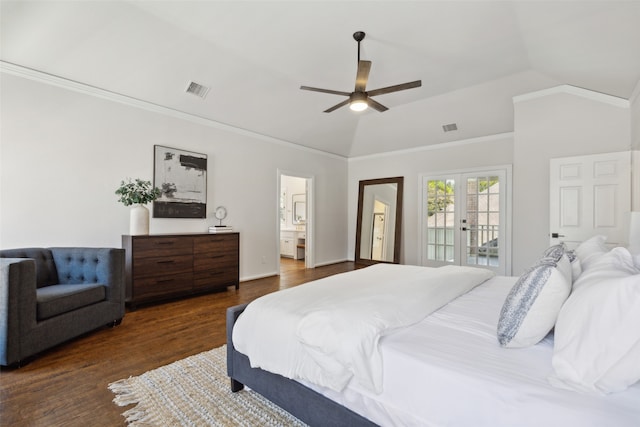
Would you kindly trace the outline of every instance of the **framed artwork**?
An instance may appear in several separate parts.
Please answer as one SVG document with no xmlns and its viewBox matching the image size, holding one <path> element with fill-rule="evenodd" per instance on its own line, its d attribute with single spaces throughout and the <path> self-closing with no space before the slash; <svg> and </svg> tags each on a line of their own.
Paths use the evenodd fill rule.
<svg viewBox="0 0 640 427">
<path fill-rule="evenodd" d="M 161 190 L 161 196 L 153 202 L 153 218 L 206 218 L 207 155 L 169 147 L 154 145 L 154 186 Z"/>
</svg>

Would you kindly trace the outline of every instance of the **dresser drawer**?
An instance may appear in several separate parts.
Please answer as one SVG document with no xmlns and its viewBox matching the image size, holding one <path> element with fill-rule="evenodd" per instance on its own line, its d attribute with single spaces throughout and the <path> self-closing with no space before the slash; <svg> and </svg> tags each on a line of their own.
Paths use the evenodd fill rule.
<svg viewBox="0 0 640 427">
<path fill-rule="evenodd" d="M 143 277 L 149 277 L 169 275 L 191 272 L 193 268 L 193 259 L 192 255 L 178 255 L 176 256 L 172 256 L 149 258 L 135 258 L 133 262 L 133 268 L 134 280 Z"/>
<path fill-rule="evenodd" d="M 233 234 L 225 235 L 219 235 L 196 237 L 194 240 L 194 253 L 197 254 L 212 252 L 219 253 L 226 253 L 232 251 L 237 251 L 239 247 L 239 240 L 237 234 Z"/>
<path fill-rule="evenodd" d="M 230 268 L 222 268 L 209 270 L 205 272 L 199 272 L 194 274 L 194 288 L 199 289 L 224 287 L 237 284 L 238 278 L 237 270 L 234 266 Z"/>
<path fill-rule="evenodd" d="M 193 283 L 193 275 L 190 271 L 186 273 L 152 277 L 140 278 L 136 279 L 133 297 L 138 300 L 148 299 L 158 297 L 165 297 L 174 294 L 182 294 L 186 291 L 190 291 Z"/>
<path fill-rule="evenodd" d="M 230 253 L 221 253 L 199 254 L 194 258 L 194 271 L 197 272 L 213 269 L 218 269 L 224 267 L 237 268 L 238 262 L 238 258 L 236 253 Z"/>
<path fill-rule="evenodd" d="M 143 258 L 182 255 L 191 255 L 193 252 L 193 241 L 191 238 L 177 237 L 172 237 L 169 236 L 165 237 L 134 238 L 133 242 L 133 251 L 135 254 L 135 258 Z"/>
</svg>

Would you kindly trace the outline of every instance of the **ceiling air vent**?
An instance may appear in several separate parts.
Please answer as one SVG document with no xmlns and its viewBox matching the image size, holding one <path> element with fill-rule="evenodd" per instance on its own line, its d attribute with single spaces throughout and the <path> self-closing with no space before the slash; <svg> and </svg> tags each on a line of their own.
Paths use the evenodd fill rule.
<svg viewBox="0 0 640 427">
<path fill-rule="evenodd" d="M 190 82 L 187 88 L 186 87 L 186 92 L 197 96 L 203 99 L 205 98 L 208 92 L 209 88 L 195 82 Z"/>
<path fill-rule="evenodd" d="M 447 124 L 442 126 L 445 133 L 446 132 L 455 131 L 458 129 L 456 123 L 451 123 L 453 124 Z"/>
</svg>

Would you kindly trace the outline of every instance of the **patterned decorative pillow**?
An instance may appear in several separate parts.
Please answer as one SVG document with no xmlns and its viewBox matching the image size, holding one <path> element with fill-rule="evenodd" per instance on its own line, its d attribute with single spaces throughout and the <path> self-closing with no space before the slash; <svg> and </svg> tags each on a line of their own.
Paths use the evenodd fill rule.
<svg viewBox="0 0 640 427">
<path fill-rule="evenodd" d="M 544 258 L 548 257 L 553 258 L 556 263 L 566 252 L 566 248 L 564 243 L 560 243 L 552 246 L 546 249 L 541 257 Z"/>
<path fill-rule="evenodd" d="M 563 304 L 570 294 L 571 288 L 571 266 L 567 255 L 563 254 L 556 260 L 557 251 L 552 251 L 552 255 L 541 258 L 536 264 L 528 269 L 518 280 L 507 297 L 501 311 L 497 328 L 498 341 L 502 347 L 517 348 L 528 347 L 536 344 L 544 338 L 554 326 L 559 312 Z"/>
<path fill-rule="evenodd" d="M 543 252 L 543 257 L 549 257 L 553 258 L 557 262 L 562 255 L 566 254 L 570 262 L 571 266 L 571 281 L 575 282 L 582 272 L 581 262 L 575 250 L 567 250 L 565 243 L 560 243 L 550 247 Z"/>
</svg>

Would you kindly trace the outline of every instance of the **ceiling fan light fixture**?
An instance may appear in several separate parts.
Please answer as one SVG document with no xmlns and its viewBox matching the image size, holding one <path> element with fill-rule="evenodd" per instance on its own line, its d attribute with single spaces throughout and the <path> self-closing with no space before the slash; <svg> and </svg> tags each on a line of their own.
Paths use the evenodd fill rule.
<svg viewBox="0 0 640 427">
<path fill-rule="evenodd" d="M 350 109 L 353 111 L 362 111 L 367 110 L 368 106 L 367 102 L 363 100 L 358 100 L 360 101 L 354 101 L 350 103 Z"/>
<path fill-rule="evenodd" d="M 360 112 L 365 110 L 370 107 L 379 112 L 383 112 L 389 109 L 372 98 L 372 97 L 422 86 L 420 80 L 371 90 L 366 89 L 372 62 L 360 59 L 360 42 L 365 38 L 365 32 L 359 31 L 352 35 L 358 45 L 358 63 L 356 78 L 355 89 L 352 93 L 347 92 L 306 86 L 301 86 L 300 89 L 349 97 L 341 102 L 325 110 L 324 113 L 330 113 L 341 107 L 348 105 L 352 111 Z"/>
<path fill-rule="evenodd" d="M 356 92 L 351 96 L 351 100 L 349 106 L 352 111 L 363 111 L 367 109 L 368 108 L 368 104 L 366 95 L 362 93 L 358 93 Z"/>
</svg>

